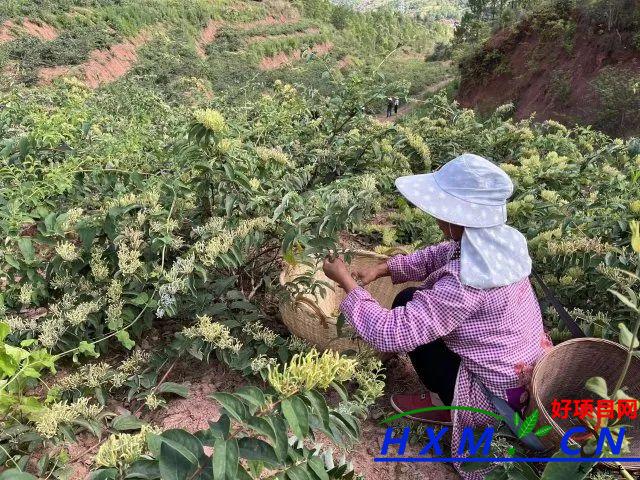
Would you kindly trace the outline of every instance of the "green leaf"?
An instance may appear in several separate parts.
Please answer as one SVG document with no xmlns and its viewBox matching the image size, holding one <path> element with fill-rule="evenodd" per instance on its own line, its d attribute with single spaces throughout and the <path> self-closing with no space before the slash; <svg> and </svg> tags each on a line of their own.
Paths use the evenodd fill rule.
<svg viewBox="0 0 640 480">
<path fill-rule="evenodd" d="M 29 237 L 20 237 L 18 240 L 18 246 L 23 257 L 30 264 L 35 258 L 35 250 L 33 246 L 32 239 Z"/>
<path fill-rule="evenodd" d="M 125 330 L 119 330 L 116 334 L 115 336 L 120 343 L 128 350 L 131 350 L 135 345 L 135 341 L 133 341 L 130 337 L 129 332 Z"/>
<path fill-rule="evenodd" d="M 609 399 L 608 393 L 608 389 L 607 384 L 605 379 L 601 377 L 590 377 L 585 384 L 585 388 L 590 391 L 594 393 L 600 397 L 604 399 Z"/>
<path fill-rule="evenodd" d="M 115 468 L 102 468 L 104 469 L 99 469 L 90 473 L 87 480 L 115 480 L 118 475 L 118 470 Z"/>
<path fill-rule="evenodd" d="M 238 469 L 239 459 L 239 447 L 236 439 L 234 438 L 228 440 L 220 439 L 216 440 L 214 446 L 213 463 L 213 474 L 215 480 L 235 480 Z"/>
<path fill-rule="evenodd" d="M 129 300 L 129 303 L 133 304 L 138 306 L 146 304 L 149 300 L 149 296 L 146 292 L 142 292 L 142 293 L 138 295 L 131 300 Z"/>
<path fill-rule="evenodd" d="M 133 415 L 125 414 L 126 415 L 121 415 L 113 419 L 111 423 L 111 428 L 120 431 L 124 431 L 139 430 L 145 423 Z"/>
<path fill-rule="evenodd" d="M 640 344 L 639 340 L 633 334 L 627 327 L 624 323 L 620 322 L 618 325 L 620 331 L 619 338 L 621 344 L 628 348 L 636 349 Z"/>
<path fill-rule="evenodd" d="M 178 384 L 173 382 L 166 382 L 159 384 L 156 388 L 156 393 L 171 393 L 175 394 L 184 398 L 188 397 L 189 392 L 188 388 L 183 385 Z"/>
<path fill-rule="evenodd" d="M 273 447 L 277 456 L 280 461 L 284 461 L 286 459 L 288 448 L 288 440 L 287 427 L 284 419 L 280 416 L 270 416 L 267 420 L 274 432 L 275 440 Z"/>
<path fill-rule="evenodd" d="M 272 466 L 276 466 L 280 463 L 272 446 L 266 442 L 257 438 L 247 437 L 243 437 L 238 440 L 239 454 L 240 457 L 250 460 L 254 460 L 263 462 Z"/>
<path fill-rule="evenodd" d="M 8 336 L 11 331 L 11 330 L 10 326 L 6 323 L 4 322 L 0 322 L 0 342 L 3 342 L 6 337 Z"/>
<path fill-rule="evenodd" d="M 228 414 L 233 418 L 239 421 L 243 422 L 249 415 L 247 407 L 242 401 L 235 396 L 231 394 L 223 392 L 216 392 L 211 395 L 211 397 L 220 403 Z"/>
<path fill-rule="evenodd" d="M 244 400 L 251 404 L 257 408 L 263 407 L 267 402 L 267 401 L 262 391 L 258 388 L 254 386 L 245 386 L 235 391 L 234 394 Z"/>
<path fill-rule="evenodd" d="M 307 407 L 302 399 L 296 396 L 282 400 L 281 406 L 282 412 L 293 432 L 296 437 L 300 439 L 305 438 L 309 430 L 309 413 Z"/>
<path fill-rule="evenodd" d="M 155 460 L 141 459 L 133 463 L 127 470 L 127 474 L 125 478 L 126 479 L 153 480 L 160 479 L 159 463 Z"/>
<path fill-rule="evenodd" d="M 550 433 L 553 429 L 550 425 L 546 425 L 539 428 L 539 429 L 535 431 L 535 435 L 539 437 L 543 437 Z"/>
<path fill-rule="evenodd" d="M 329 412 L 328 407 L 326 401 L 322 395 L 318 392 L 314 390 L 310 390 L 305 393 L 306 398 L 309 400 L 312 406 L 312 410 L 320 419 L 324 428 L 326 429 L 330 429 L 330 423 Z"/>
<path fill-rule="evenodd" d="M 21 471 L 17 469 L 10 469 L 0 473 L 0 480 L 38 480 L 35 476 Z"/>
<path fill-rule="evenodd" d="M 595 464 L 595 462 L 591 463 L 583 462 L 563 462 L 559 463 L 556 462 L 552 463 L 548 463 L 542 473 L 541 480 L 584 480 Z M 552 456 L 555 458 L 561 457 L 566 458 L 570 457 L 562 452 L 558 452 Z"/>
<path fill-rule="evenodd" d="M 195 470 L 198 466 L 197 462 L 194 462 L 192 458 L 185 456 L 182 451 L 175 448 L 167 442 L 163 442 L 160 447 L 159 467 L 161 478 L 164 480 L 183 480 L 189 477 Z"/>
<path fill-rule="evenodd" d="M 523 438 L 530 434 L 534 430 L 539 418 L 539 411 L 536 409 L 528 416 L 523 420 L 518 430 L 518 437 Z"/>
<path fill-rule="evenodd" d="M 315 473 L 319 480 L 329 480 L 329 475 L 327 474 L 323 460 L 317 456 L 313 456 L 308 459 L 308 465 L 311 470 Z"/>
<path fill-rule="evenodd" d="M 623 304 L 632 310 L 636 312 L 638 312 L 638 308 L 637 303 L 635 303 L 630 299 L 621 293 L 611 289 L 609 289 L 609 293 L 610 292 L 616 296 Z"/>
<path fill-rule="evenodd" d="M 91 344 L 86 341 L 81 341 L 77 347 L 79 355 L 80 354 L 84 354 L 95 358 L 99 357 L 99 353 L 97 352 L 95 348 L 95 344 Z"/>
<path fill-rule="evenodd" d="M 98 231 L 98 228 L 94 226 L 88 226 L 84 225 L 84 226 L 77 228 L 77 232 L 81 240 L 84 250 L 86 251 L 90 250 L 94 239 Z"/>
</svg>

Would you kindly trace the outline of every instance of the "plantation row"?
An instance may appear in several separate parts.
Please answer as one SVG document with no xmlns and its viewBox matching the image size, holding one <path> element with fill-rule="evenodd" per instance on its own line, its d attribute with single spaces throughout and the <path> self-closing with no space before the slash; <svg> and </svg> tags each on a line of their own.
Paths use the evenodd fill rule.
<svg viewBox="0 0 640 480">
<path fill-rule="evenodd" d="M 3 230 L 8 238 L 2 247 L 3 363 L 0 403 L 5 414 L 2 445 L 24 468 L 32 451 L 70 439 L 78 429 L 138 430 L 140 420 L 106 413 L 106 398 L 133 398 L 132 414 L 160 407 L 166 394 L 187 394 L 175 382 L 158 383 L 158 366 L 187 355 L 204 361 L 213 355 L 231 367 L 267 380 L 262 392 L 249 388 L 233 395 L 215 394 L 229 415 L 209 430 L 193 436 L 179 430 L 164 434 L 145 426 L 135 440 L 128 434 L 113 437 L 99 449 L 96 466 L 106 467 L 100 478 L 117 478 L 129 471 L 157 472 L 176 467 L 181 475 L 214 468 L 196 445 L 214 445 L 214 452 L 228 452 L 227 476 L 241 470 L 256 473 L 258 464 L 280 469 L 332 470 L 302 444 L 285 440 L 288 428 L 300 439 L 316 428 L 335 439 L 358 436 L 357 418 L 381 392 L 379 362 L 360 357 L 352 361 L 310 353 L 292 360 L 292 352 L 309 350 L 300 340 L 283 338 L 265 325 L 273 296 L 287 295 L 277 287 L 278 255 L 290 262 L 322 257 L 337 245 L 337 235 L 345 229 L 363 233 L 374 244 L 426 244 L 438 240 L 435 223 L 397 199 L 392 182 L 399 174 L 428 171 L 463 151 L 474 151 L 500 162 L 518 185 L 509 217 L 528 236 L 538 270 L 554 285 L 593 335 L 612 336 L 612 324 L 628 320 L 606 289 L 634 284 L 614 268 L 637 269 L 629 248 L 629 220 L 640 217 L 637 194 L 640 164 L 637 142 L 616 140 L 587 129 L 569 129 L 552 121 L 539 125 L 501 119 L 508 106 L 484 122 L 439 96 L 427 102 L 417 118 L 401 126 L 379 123 L 362 113 L 360 106 L 382 99 L 386 93 L 374 79 L 355 75 L 334 84 L 335 95 L 330 99 L 281 83 L 244 111 L 195 110 L 190 124 L 164 125 L 163 143 L 129 157 L 128 163 L 116 163 L 104 125 L 84 126 L 87 88 L 70 81 L 39 92 L 57 97 L 47 116 L 61 128 L 56 138 L 46 128 L 45 118 L 33 113 L 42 98 L 27 102 L 16 92 L 0 115 L 5 131 L 26 132 L 18 142 L 5 142 Z M 133 351 L 143 333 L 156 328 L 175 332 L 170 346 L 146 353 L 136 351 L 120 365 L 94 360 L 119 347 Z M 35 380 L 71 358 L 86 365 L 77 372 L 54 383 L 45 397 L 24 393 Z M 392 226 L 369 225 L 366 218 L 390 207 Z M 330 384 L 342 391 L 342 400 L 328 407 L 320 395 Z M 100 147 L 106 156 L 90 161 L 78 153 Z M 353 398 L 338 385 L 353 379 L 360 385 Z M 565 335 L 551 314 L 547 319 L 556 339 Z M 148 448 L 154 460 L 135 460 Z M 42 461 L 43 472 L 62 459 Z M 176 450 L 187 459 L 175 467 Z M 272 428 L 255 424 L 263 416 Z M 253 435 L 271 439 L 266 446 Z M 249 461 L 237 468 L 237 456 Z M 302 282 L 290 288 L 310 288 Z"/>
</svg>

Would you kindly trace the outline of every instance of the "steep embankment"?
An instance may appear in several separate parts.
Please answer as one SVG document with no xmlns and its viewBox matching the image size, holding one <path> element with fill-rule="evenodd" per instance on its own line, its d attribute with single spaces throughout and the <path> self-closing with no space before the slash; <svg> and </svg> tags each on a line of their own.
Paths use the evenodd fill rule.
<svg viewBox="0 0 640 480">
<path fill-rule="evenodd" d="M 593 124 L 612 133 L 625 134 L 638 133 L 640 125 L 636 114 L 639 100 L 637 87 L 640 80 L 640 45 L 636 19 L 638 4 L 623 10 L 615 17 L 579 9 L 564 12 L 556 10 L 539 11 L 530 15 L 515 26 L 498 31 L 474 54 L 461 62 L 461 81 L 458 99 L 463 106 L 475 108 L 484 113 L 506 103 L 513 102 L 517 119 L 534 115 L 539 120 L 554 119 L 569 123 Z"/>
</svg>

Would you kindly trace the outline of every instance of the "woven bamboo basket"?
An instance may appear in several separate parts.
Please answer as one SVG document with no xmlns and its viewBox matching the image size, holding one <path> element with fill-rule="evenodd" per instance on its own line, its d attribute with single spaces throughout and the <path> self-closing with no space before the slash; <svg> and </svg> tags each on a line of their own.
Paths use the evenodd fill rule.
<svg viewBox="0 0 640 480">
<path fill-rule="evenodd" d="M 538 408 L 540 413 L 540 425 L 551 425 L 553 429 L 551 433 L 541 439 L 544 445 L 550 449 L 557 449 L 564 434 L 571 427 L 582 426 L 579 420 L 570 415 L 568 419 L 552 418 L 551 406 L 553 399 L 599 399 L 596 395 L 586 390 L 585 383 L 590 377 L 599 376 L 605 379 L 609 388 L 613 388 L 616 383 L 624 365 L 627 352 L 626 348 L 614 342 L 602 339 L 590 338 L 578 338 L 561 343 L 545 354 L 537 363 L 533 373 L 531 385 L 531 400 L 528 411 Z M 623 385 L 627 387 L 626 392 L 634 398 L 640 398 L 640 360 L 634 356 Z M 636 421 L 625 421 L 632 426 L 627 427 L 626 438 L 630 438 L 630 452 L 624 456 L 640 457 L 640 427 Z M 630 471 L 640 471 L 640 463 L 625 462 L 623 467 Z M 611 468 L 616 468 L 615 464 L 607 462 L 603 464 Z"/>
<path fill-rule="evenodd" d="M 293 334 L 305 340 L 321 350 L 330 349 L 340 352 L 350 350 L 358 352 L 366 347 L 366 343 L 358 338 L 352 338 L 338 335 L 337 324 L 339 306 L 346 294 L 344 290 L 324 275 L 319 264 L 315 269 L 314 277 L 320 281 L 327 282 L 334 290 L 325 289 L 325 297 L 306 294 L 300 294 L 292 300 L 280 303 L 280 311 L 283 322 Z M 383 307 L 390 308 L 395 297 L 400 291 L 410 286 L 419 285 L 414 283 L 394 285 L 389 277 L 383 277 L 369 284 L 365 288 Z M 351 268 L 373 266 L 387 260 L 388 256 L 366 251 L 355 251 L 350 262 Z M 310 271 L 311 267 L 300 264 L 294 267 L 288 266 L 281 272 L 280 279 L 281 286 L 290 282 L 300 275 Z"/>
</svg>

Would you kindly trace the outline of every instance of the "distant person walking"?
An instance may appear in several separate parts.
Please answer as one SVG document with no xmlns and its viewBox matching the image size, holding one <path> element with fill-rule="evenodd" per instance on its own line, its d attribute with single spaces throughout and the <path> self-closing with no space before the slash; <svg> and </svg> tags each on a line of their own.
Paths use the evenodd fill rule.
<svg viewBox="0 0 640 480">
<path fill-rule="evenodd" d="M 394 105 L 394 100 L 392 97 L 388 97 L 387 100 L 387 104 L 386 117 L 388 118 L 392 116 L 392 113 Z"/>
<path fill-rule="evenodd" d="M 394 114 L 397 115 L 398 113 L 399 103 L 399 98 L 397 97 L 393 97 L 393 102 Z"/>
</svg>

